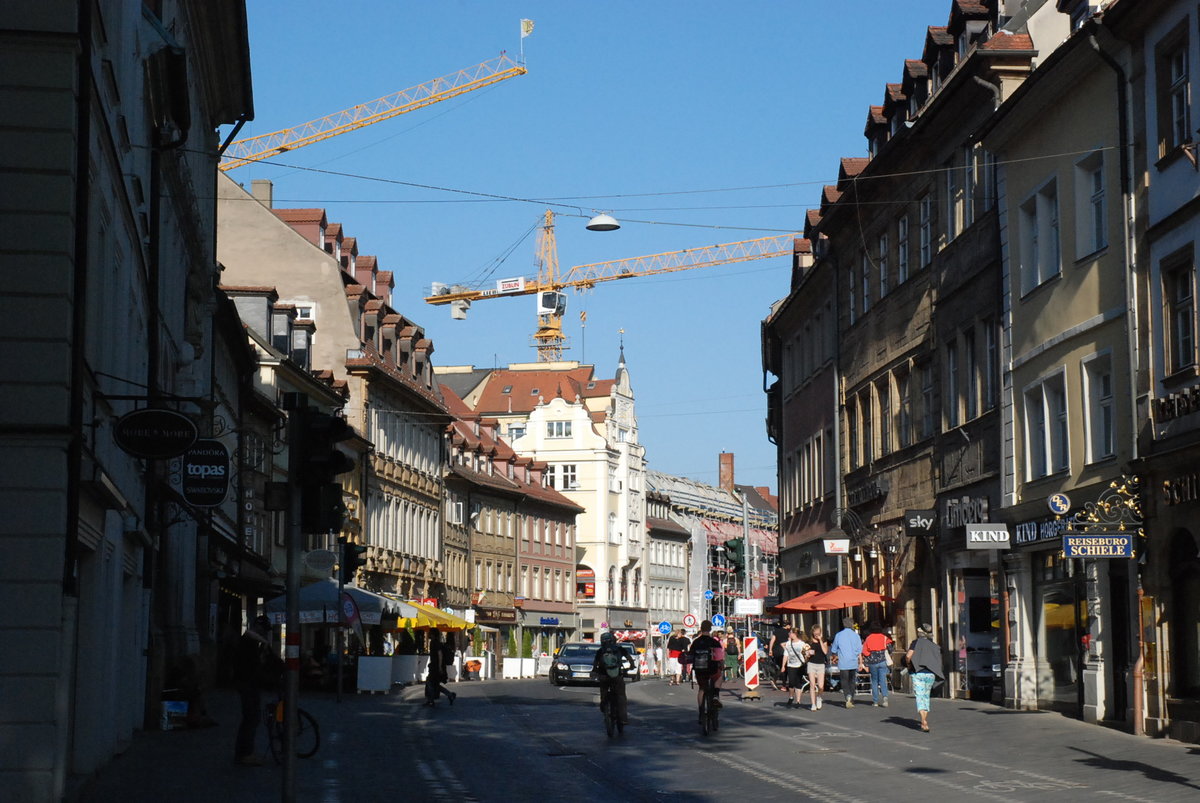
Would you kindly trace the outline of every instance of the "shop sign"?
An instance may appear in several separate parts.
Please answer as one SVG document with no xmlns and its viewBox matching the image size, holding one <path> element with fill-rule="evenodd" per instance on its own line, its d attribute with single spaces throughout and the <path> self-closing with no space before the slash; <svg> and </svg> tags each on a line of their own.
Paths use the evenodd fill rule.
<svg viewBox="0 0 1200 803">
<path fill-rule="evenodd" d="M 847 490 L 847 495 L 850 506 L 857 506 L 886 497 L 889 489 L 887 479 L 877 478 L 868 480 L 852 487 Z"/>
<path fill-rule="evenodd" d="M 847 539 L 824 539 L 825 554 L 848 554 L 850 541 Z"/>
<path fill-rule="evenodd" d="M 1155 423 L 1165 423 L 1200 410 L 1200 386 L 1194 386 L 1172 394 L 1165 398 L 1156 398 L 1152 402 Z"/>
<path fill-rule="evenodd" d="M 965 527 L 967 549 L 1006 549 L 1010 547 L 1010 535 L 1005 525 L 993 523 L 967 523 Z"/>
<path fill-rule="evenodd" d="M 1135 554 L 1135 537 L 1133 532 L 1127 533 L 1093 534 L 1084 534 L 1064 533 L 1063 538 L 1063 555 L 1068 558 L 1133 558 Z"/>
<path fill-rule="evenodd" d="M 989 513 L 989 500 L 985 497 L 975 498 L 964 496 L 956 499 L 946 499 L 943 504 L 945 526 L 952 528 L 972 524 L 988 522 Z"/>
<path fill-rule="evenodd" d="M 515 609 L 503 609 L 483 607 L 478 607 L 477 614 L 477 621 L 482 622 L 509 623 L 515 623 L 517 620 L 517 615 Z"/>
<path fill-rule="evenodd" d="M 904 518 L 904 529 L 907 536 L 919 536 L 931 534 L 937 519 L 935 510 L 906 510 Z"/>
<path fill-rule="evenodd" d="M 1017 524 L 1014 529 L 1014 539 L 1016 544 L 1027 544 L 1055 540 L 1061 537 L 1068 527 L 1069 522 L 1064 519 L 1046 519 L 1038 521 L 1030 521 Z"/>
<path fill-rule="evenodd" d="M 186 416 L 173 410 L 156 408 L 145 408 L 126 413 L 115 423 L 113 430 L 114 440 L 120 449 L 133 456 L 148 459 L 167 459 L 181 456 L 195 443 L 198 436 L 196 425 Z"/>
<path fill-rule="evenodd" d="M 558 626 L 560 621 L 558 617 L 548 617 L 544 616 L 540 618 L 540 624 L 544 626 Z"/>
<path fill-rule="evenodd" d="M 187 502 L 196 507 L 214 507 L 223 503 L 227 494 L 229 484 L 230 464 L 228 449 L 218 440 L 202 439 L 196 441 L 186 452 L 182 459 L 181 493 Z"/>
<path fill-rule="evenodd" d="M 1162 485 L 1163 503 L 1169 506 L 1200 501 L 1200 472 L 1191 472 L 1164 481 Z"/>
</svg>

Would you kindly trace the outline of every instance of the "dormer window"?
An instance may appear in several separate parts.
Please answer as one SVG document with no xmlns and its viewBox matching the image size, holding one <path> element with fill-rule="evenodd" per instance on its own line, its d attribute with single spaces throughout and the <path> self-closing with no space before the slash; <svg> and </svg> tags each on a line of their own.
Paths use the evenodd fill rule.
<svg viewBox="0 0 1200 803">
<path fill-rule="evenodd" d="M 296 308 L 296 318 L 300 320 L 309 320 L 313 319 L 313 308 L 309 306 L 300 306 Z"/>
<path fill-rule="evenodd" d="M 502 388 L 501 393 L 506 395 L 511 393 L 512 389 L 512 385 L 507 385 Z"/>
<path fill-rule="evenodd" d="M 532 396 L 536 396 L 540 394 L 540 389 L 538 388 L 533 388 L 530 392 L 531 397 Z"/>
</svg>

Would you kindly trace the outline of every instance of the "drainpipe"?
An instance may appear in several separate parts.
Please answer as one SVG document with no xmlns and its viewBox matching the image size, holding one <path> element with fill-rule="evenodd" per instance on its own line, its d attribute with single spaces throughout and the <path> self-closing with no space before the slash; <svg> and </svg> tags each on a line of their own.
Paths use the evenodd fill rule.
<svg viewBox="0 0 1200 803">
<path fill-rule="evenodd" d="M 1132 235 L 1135 214 L 1133 206 L 1129 128 L 1127 112 L 1127 80 L 1124 70 L 1115 59 L 1101 48 L 1093 33 L 1088 34 L 1087 43 L 1102 61 L 1112 69 L 1116 76 L 1119 136 L 1119 156 L 1122 208 L 1122 234 L 1126 280 L 1127 347 L 1130 361 L 1129 374 L 1134 379 L 1130 391 L 1131 447 L 1131 460 L 1136 461 L 1138 457 L 1137 379 L 1139 372 L 1138 335 L 1136 269 L 1136 248 Z M 1137 569 L 1137 585 L 1138 625 L 1136 643 L 1137 653 L 1132 667 L 1134 735 L 1144 735 L 1144 712 L 1145 708 L 1143 623 L 1141 603 L 1143 596 L 1140 565 Z"/>
</svg>

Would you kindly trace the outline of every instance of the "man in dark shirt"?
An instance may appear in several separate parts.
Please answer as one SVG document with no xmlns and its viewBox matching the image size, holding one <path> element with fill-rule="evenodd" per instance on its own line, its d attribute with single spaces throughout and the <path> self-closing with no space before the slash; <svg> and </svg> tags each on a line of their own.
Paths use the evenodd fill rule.
<svg viewBox="0 0 1200 803">
<path fill-rule="evenodd" d="M 778 689 L 777 678 L 783 681 L 783 690 L 788 691 L 783 670 L 784 664 L 784 650 L 789 638 L 789 630 L 780 622 L 775 625 L 768 646 L 768 651 L 774 663 L 773 671 L 769 681 Z"/>
<path fill-rule="evenodd" d="M 672 676 L 671 685 L 680 685 L 682 676 L 681 657 L 683 652 L 687 650 L 689 642 L 685 635 L 677 630 L 670 638 L 667 643 L 668 655 L 668 671 Z"/>
<path fill-rule="evenodd" d="M 261 691 L 276 684 L 282 674 L 283 664 L 270 640 L 272 627 L 268 617 L 260 615 L 251 622 L 239 640 L 235 649 L 233 663 L 233 677 L 241 702 L 241 719 L 235 743 L 235 763 L 251 766 L 262 765 L 262 756 L 253 751 L 258 725 L 262 718 Z"/>
</svg>

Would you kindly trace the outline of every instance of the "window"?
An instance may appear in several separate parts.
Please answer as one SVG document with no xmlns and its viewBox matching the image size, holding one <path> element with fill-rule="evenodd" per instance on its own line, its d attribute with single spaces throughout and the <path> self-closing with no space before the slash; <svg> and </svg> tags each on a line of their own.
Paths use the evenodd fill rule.
<svg viewBox="0 0 1200 803">
<path fill-rule="evenodd" d="M 985 409 L 992 409 L 996 406 L 998 397 L 997 386 L 999 375 L 998 331 L 995 320 L 989 318 L 983 322 L 984 340 L 984 351 L 983 402 Z"/>
<path fill-rule="evenodd" d="M 850 269 L 849 274 L 849 318 L 850 324 L 854 324 L 857 319 L 858 294 L 857 285 L 857 277 L 854 271 Z"/>
<path fill-rule="evenodd" d="M 892 446 L 893 413 L 892 415 L 889 377 L 885 377 L 876 386 L 879 410 L 879 433 L 880 455 L 885 455 L 891 452 Z"/>
<path fill-rule="evenodd" d="M 1195 275 L 1190 248 L 1182 254 L 1172 257 L 1163 267 L 1163 290 L 1168 372 L 1172 374 L 1194 366 L 1196 362 L 1195 353 L 1195 327 L 1196 311 L 1194 299 L 1194 285 Z"/>
<path fill-rule="evenodd" d="M 858 445 L 857 410 L 855 405 L 852 401 L 846 408 L 847 430 L 847 452 L 848 463 L 851 469 L 857 468 L 859 464 L 858 457 Z"/>
<path fill-rule="evenodd" d="M 971 157 L 973 169 L 970 179 L 968 202 L 972 203 L 971 218 L 973 221 L 976 215 L 992 208 L 994 193 L 994 160 L 991 154 L 980 145 L 976 144 L 972 151 Z"/>
<path fill-rule="evenodd" d="M 878 242 L 878 261 L 879 295 L 882 299 L 889 291 L 889 236 L 885 233 L 880 235 Z"/>
<path fill-rule="evenodd" d="M 870 283 L 871 263 L 868 255 L 865 252 L 862 257 L 861 264 L 862 294 L 862 311 L 864 315 L 869 311 L 871 299 L 869 287 Z"/>
<path fill-rule="evenodd" d="M 1159 158 L 1167 156 L 1183 145 L 1191 141 L 1188 104 L 1190 91 L 1189 84 L 1188 52 L 1189 47 L 1186 23 L 1182 23 L 1179 27 L 1165 38 L 1155 49 L 1155 77 Z"/>
<path fill-rule="evenodd" d="M 952 160 L 946 168 L 946 200 L 947 204 L 946 231 L 946 239 L 951 242 L 962 230 L 964 226 L 965 197 L 964 184 L 964 171 L 962 167 Z"/>
<path fill-rule="evenodd" d="M 1020 224 L 1021 294 L 1027 294 L 1060 273 L 1061 257 L 1060 249 L 1057 189 L 1056 181 L 1051 180 L 1020 206 Z"/>
<path fill-rule="evenodd" d="M 901 448 L 909 446 L 912 441 L 912 424 L 913 420 L 910 375 L 907 370 L 901 370 L 896 376 L 898 411 L 897 421 L 898 441 Z"/>
<path fill-rule="evenodd" d="M 568 490 L 578 489 L 577 468 L 575 464 L 564 464 L 559 466 L 559 473 L 561 480 L 561 489 Z"/>
<path fill-rule="evenodd" d="M 859 405 L 862 421 L 862 456 L 864 465 L 870 463 L 874 458 L 874 438 L 871 394 L 869 388 L 861 395 Z"/>
<path fill-rule="evenodd" d="M 1106 213 L 1103 153 L 1096 152 L 1075 165 L 1075 215 L 1076 259 L 1081 258 L 1104 248 L 1107 244 L 1105 219 Z"/>
<path fill-rule="evenodd" d="M 1060 372 L 1027 389 L 1025 393 L 1025 423 L 1027 450 L 1026 467 L 1028 479 L 1036 479 L 1069 468 L 1069 443 L 1065 386 L 1063 376 Z"/>
<path fill-rule="evenodd" d="M 524 422 L 517 424 L 510 424 L 507 429 L 507 437 L 510 442 L 522 437 L 526 434 L 526 424 Z"/>
<path fill-rule="evenodd" d="M 927 362 L 918 367 L 918 373 L 920 384 L 921 402 L 920 417 L 920 438 L 924 439 L 932 436 L 935 431 L 935 393 L 934 372 L 932 364 Z"/>
<path fill-rule="evenodd" d="M 549 421 L 547 424 L 547 438 L 571 438 L 571 421 Z"/>
<path fill-rule="evenodd" d="M 897 272 L 896 281 L 897 285 L 904 283 L 908 279 L 909 263 L 909 221 L 907 216 L 901 216 L 897 222 Z"/>
<path fill-rule="evenodd" d="M 960 375 L 958 343 L 953 339 L 947 343 L 945 352 L 946 362 L 946 425 L 950 428 L 960 426 L 959 391 Z"/>
<path fill-rule="evenodd" d="M 919 255 L 920 267 L 928 266 L 932 259 L 933 235 L 933 199 L 931 194 L 927 194 L 919 200 L 919 234 L 920 240 L 919 245 L 920 251 Z"/>
<path fill-rule="evenodd" d="M 1115 436 L 1114 403 L 1112 379 L 1111 354 L 1105 353 L 1088 360 L 1084 364 L 1083 378 L 1084 384 L 1084 396 L 1087 401 L 1085 426 L 1087 433 L 1088 462 L 1095 462 L 1111 456 L 1115 453 Z"/>
<path fill-rule="evenodd" d="M 966 420 L 971 420 L 979 415 L 979 376 L 975 333 L 973 329 L 967 329 L 963 334 L 964 374 L 964 390 L 966 413 Z"/>
</svg>

